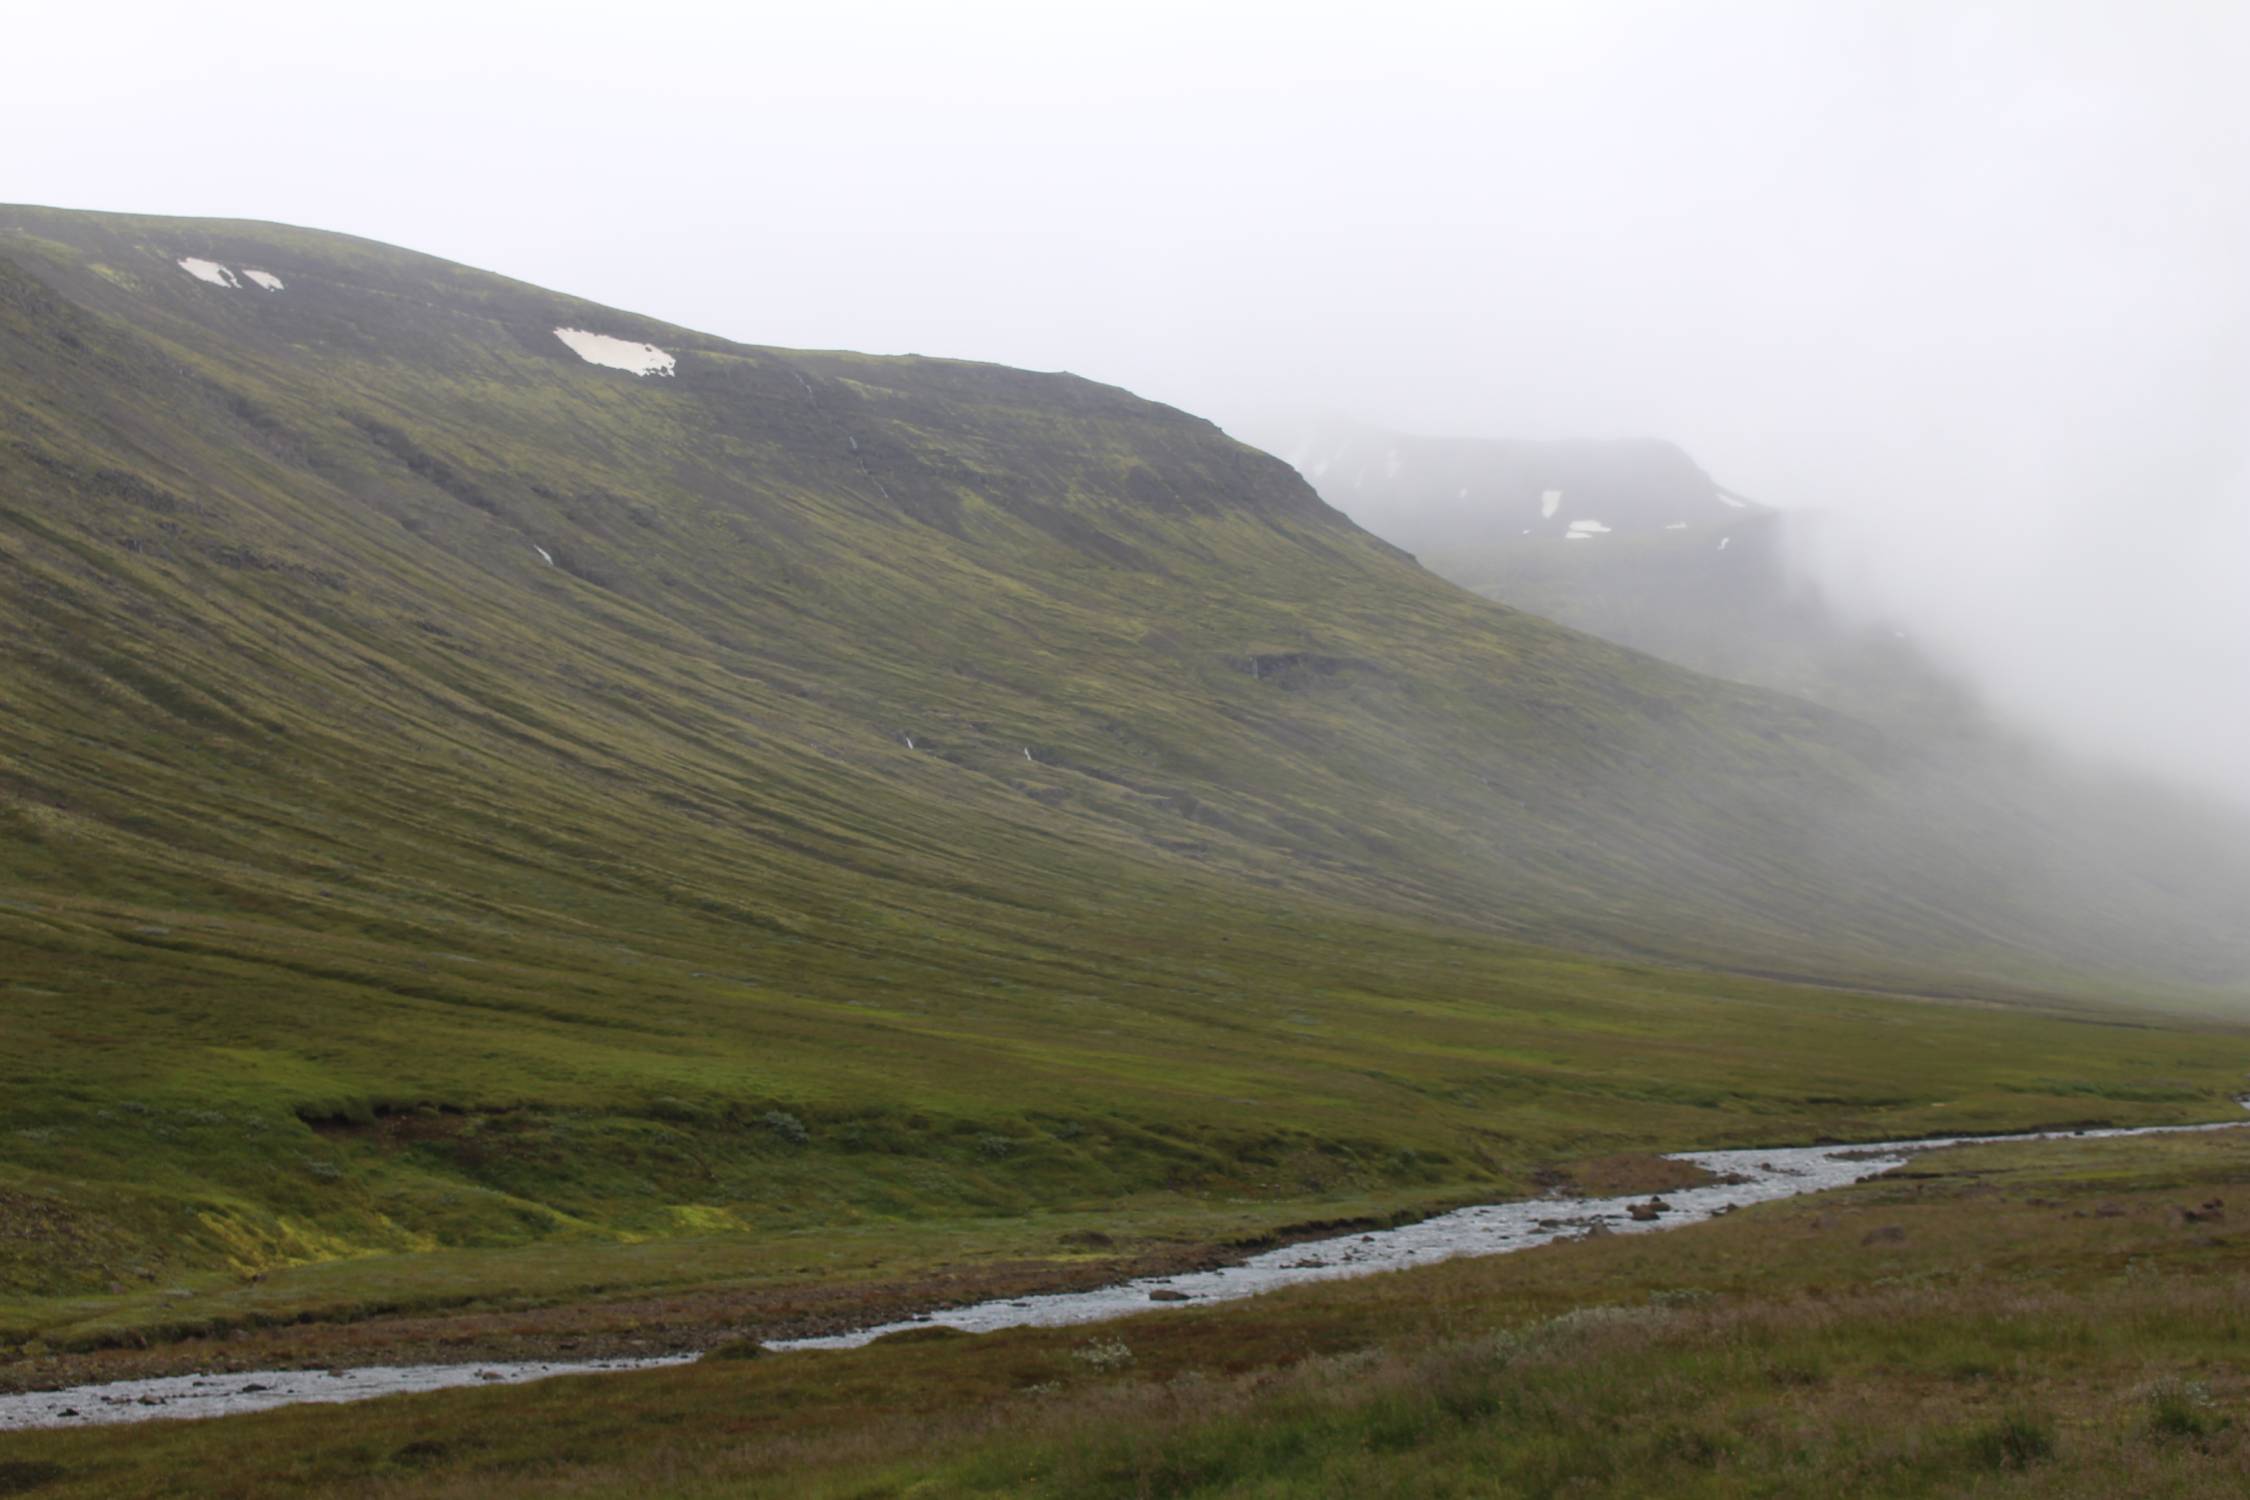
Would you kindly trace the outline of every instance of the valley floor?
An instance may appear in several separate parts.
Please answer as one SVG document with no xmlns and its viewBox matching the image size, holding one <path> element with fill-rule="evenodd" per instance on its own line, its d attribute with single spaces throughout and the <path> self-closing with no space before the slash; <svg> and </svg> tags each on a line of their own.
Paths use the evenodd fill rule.
<svg viewBox="0 0 2250 1500">
<path fill-rule="evenodd" d="M 0 1487 L 44 1495 L 1013 1495 L 2239 1495 L 2250 1478 L 2250 1239 L 2249 1132 L 1963 1146 L 1839 1192 L 1767 1205 L 1667 1235 L 1595 1239 L 1110 1325 L 978 1335 L 905 1334 L 859 1350 L 705 1362 L 675 1369 L 128 1430 L 24 1433 L 0 1439 Z"/>
<path fill-rule="evenodd" d="M 818 1276 L 783 1273 L 790 1246 L 730 1236 L 625 1247 L 597 1244 L 495 1254 L 462 1278 L 474 1294 L 461 1303 L 406 1297 L 410 1309 L 386 1309 L 384 1280 L 430 1272 L 429 1257 L 388 1257 L 316 1267 L 368 1289 L 369 1300 L 343 1307 L 284 1299 L 272 1318 L 232 1321 L 203 1304 L 182 1307 L 186 1336 L 172 1336 L 162 1323 L 109 1330 L 92 1346 L 51 1348 L 40 1342 L 0 1366 L 0 1394 L 183 1374 L 374 1365 L 635 1359 L 694 1353 L 749 1335 L 775 1340 L 834 1334 L 938 1308 L 1002 1298 L 1082 1290 L 1147 1276 L 1180 1274 L 1230 1263 L 1253 1251 L 1353 1229 L 1369 1230 L 1425 1217 L 1452 1204 L 1384 1198 L 1297 1204 L 1318 1218 L 1280 1218 L 1272 1204 L 1202 1215 L 1040 1215 L 1008 1222 L 892 1226 L 869 1236 L 840 1230 L 829 1238 L 859 1245 L 849 1269 Z M 1693 1178 L 1693 1170 L 1654 1156 L 1621 1156 L 1587 1163 L 1583 1175 L 1599 1192 L 1660 1191 Z M 525 1270 L 514 1296 L 492 1291 L 509 1263 Z M 549 1262 L 554 1283 L 540 1290 L 541 1261 Z"/>
</svg>

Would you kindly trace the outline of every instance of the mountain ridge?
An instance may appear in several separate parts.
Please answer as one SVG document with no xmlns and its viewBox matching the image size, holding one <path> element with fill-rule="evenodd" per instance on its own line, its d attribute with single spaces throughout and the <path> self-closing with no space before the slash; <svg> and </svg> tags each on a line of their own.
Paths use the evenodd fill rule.
<svg viewBox="0 0 2250 1500">
<path fill-rule="evenodd" d="M 147 565 L 187 544 L 215 577 L 284 579 L 328 603 L 370 524 L 398 528 L 372 556 L 421 580 L 444 570 L 452 597 L 502 576 L 569 610 L 591 607 L 602 629 L 690 632 L 754 665 L 798 704 L 816 701 L 999 775 L 995 761 L 1101 764 L 1086 738 L 1090 710 L 1126 742 L 1149 729 L 1081 699 L 1058 723 L 1049 677 L 1014 669 L 1027 629 L 1073 635 L 1112 671 L 1130 673 L 1173 721 L 1149 769 L 1200 776 L 1194 800 L 1206 824 L 1244 834 L 1254 859 L 1307 843 L 1274 820 L 1293 816 L 1238 786 L 1217 801 L 1229 773 L 1186 722 L 1212 709 L 1248 732 L 1246 764 L 1293 736 L 1327 740 L 1299 769 L 1324 782 L 1350 757 L 1360 786 L 1385 763 L 1462 798 L 1506 762 L 1461 776 L 1359 718 L 1365 699 L 1426 696 L 1448 674 L 1468 688 L 1447 632 L 1482 632 L 1502 675 L 1470 693 L 1519 724 L 1500 743 L 1577 804 L 1616 774 L 1587 775 L 1636 735 L 1691 767 L 1672 735 L 1701 716 L 1712 769 L 1764 756 L 1720 726 L 1729 713 L 1768 717 L 1763 735 L 1827 737 L 1820 755 L 1894 755 L 1861 729 L 1654 670 L 1521 615 L 1478 619 L 1422 585 L 1279 463 L 1193 419 L 1093 382 L 936 360 L 755 350 L 450 267 L 439 279 L 470 305 L 404 296 L 409 279 L 367 241 L 334 249 L 313 231 L 289 231 L 274 242 L 160 221 L 161 254 L 145 221 L 32 215 L 94 239 L 42 262 L 96 316 L 128 310 L 203 365 L 189 379 L 214 427 L 272 471 L 269 503 L 232 506 L 214 527 L 182 497 L 100 497 L 114 543 Z M 1128 629 L 1158 644 L 1144 653 L 1118 632 L 1114 575 L 1179 577 L 1215 567 L 1245 590 L 1246 611 L 1216 607 L 1185 661 L 1166 642 L 1177 623 L 1143 618 Z M 618 337 L 671 340 L 687 374 L 645 380 L 585 364 L 551 330 L 593 320 Z M 1233 703 L 1224 684 L 1246 662 L 1292 656 L 1322 664 L 1306 685 L 1360 700 L 1335 719 L 1303 691 Z M 283 290 L 213 286 L 176 267 L 180 255 L 270 261 Z M 899 658 L 836 673 L 823 655 L 849 637 L 892 640 Z M 289 379 L 326 378 L 350 374 L 337 399 L 293 413 Z M 155 455 L 188 440 L 121 411 L 109 421 Z M 538 462 L 493 447 L 508 426 L 541 435 Z M 73 474 L 32 464 L 62 489 L 102 489 L 98 462 Z M 939 618 L 969 628 L 935 663 L 923 637 Z M 1440 852 L 1458 887 L 1487 857 L 1458 847 Z M 1639 856 L 1605 833 L 1575 859 L 1608 851 L 1622 876 Z M 1318 844 L 1360 843 L 1358 818 L 1339 816 Z M 1347 599 L 1315 628 L 1296 598 Z M 1352 635 L 1373 625 L 1394 637 L 1386 651 L 1355 649 Z M 309 482 L 339 497 L 310 512 L 289 488 Z M 555 576 L 601 591 L 600 603 L 552 594 Z M 1428 886 L 1394 858 L 1377 885 Z M 426 612 L 410 626 L 425 643 L 449 627 Z M 1391 798 L 1390 811 L 1414 825 L 1425 809 Z M 1608 940 L 1642 943 L 1655 928 L 1640 923 Z M 1435 852 L 1450 835 L 1426 825 L 1415 836 Z M 1581 804 L 1547 838 L 1582 819 L 1607 820 Z M 100 409 L 102 390 L 81 384 L 80 405 Z M 1283 565 L 1300 576 L 1257 596 Z M 933 688 L 933 665 L 964 688 Z M 1005 702 L 1012 727 L 985 715 Z M 394 321 L 368 322 L 371 301 Z"/>
<path fill-rule="evenodd" d="M 1769 508 L 1720 485 L 1678 444 L 1660 438 L 1502 439 L 1403 433 L 1341 419 L 1292 418 L 1255 425 L 1253 434 L 1293 465 L 1332 504 L 1378 517 L 1383 535 L 1415 555 L 1433 546 L 1457 548 L 1470 540 L 1502 544 L 1524 537 L 1585 542 L 1614 532 L 1696 529 L 1767 513 Z"/>
</svg>

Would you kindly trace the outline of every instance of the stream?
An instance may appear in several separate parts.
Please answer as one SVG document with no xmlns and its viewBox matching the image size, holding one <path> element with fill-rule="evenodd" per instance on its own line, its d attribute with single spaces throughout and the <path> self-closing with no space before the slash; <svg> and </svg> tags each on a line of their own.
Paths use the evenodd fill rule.
<svg viewBox="0 0 2250 1500">
<path fill-rule="evenodd" d="M 769 1342 L 775 1351 L 852 1348 L 903 1330 L 943 1326 L 978 1334 L 1012 1327 L 1073 1325 L 1251 1296 L 1279 1287 L 1371 1274 L 1467 1256 L 1502 1254 L 1596 1233 L 1644 1233 L 1699 1223 L 1741 1207 L 1838 1187 L 1898 1168 L 1920 1151 L 1961 1144 L 2195 1132 L 2241 1128 L 2250 1121 L 2213 1124 L 2053 1131 L 1856 1144 L 1679 1152 L 1669 1158 L 1702 1166 L 1719 1180 L 1662 1194 L 1663 1209 L 1651 1215 L 1647 1197 L 1547 1197 L 1468 1207 L 1395 1228 L 1294 1243 L 1218 1269 L 1139 1279 L 1091 1290 L 982 1302 L 829 1336 Z M 535 1361 L 185 1375 L 0 1396 L 0 1431 L 219 1416 L 296 1404 L 358 1401 L 386 1395 L 685 1364 L 696 1355 L 574 1363 Z"/>
</svg>

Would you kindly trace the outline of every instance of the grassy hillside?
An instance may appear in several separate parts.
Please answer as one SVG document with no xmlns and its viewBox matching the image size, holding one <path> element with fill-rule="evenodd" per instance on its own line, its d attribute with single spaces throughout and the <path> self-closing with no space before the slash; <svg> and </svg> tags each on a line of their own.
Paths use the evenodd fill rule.
<svg viewBox="0 0 2250 1500">
<path fill-rule="evenodd" d="M 1422 1200 L 1523 1184 L 1537 1164 L 1580 1151 L 1959 1126 L 2209 1115 L 2243 1071 L 2235 1030 L 2114 1018 L 2095 998 L 2210 1010 L 2242 980 L 2245 939 L 2227 893 L 2112 854 L 1984 766 L 1931 759 L 1839 714 L 1702 678 L 1465 595 L 1344 521 L 1286 468 L 1196 419 L 1083 380 L 950 362 L 752 349 L 380 245 L 276 226 L 0 209 L 0 1177 L 0 1333 L 67 1344 L 209 1324 L 718 1275 L 829 1272 L 845 1226 L 874 1226 L 861 1268 L 927 1263 L 972 1220 L 996 1253 L 1054 1252 L 1036 1211 L 1240 1217 L 1242 1203 Z M 580 360 L 558 326 L 661 346 L 675 373 L 644 378 Z M 1971 997 L 1976 1009 L 1894 1004 L 1754 976 Z M 687 1272 L 621 1252 L 703 1236 L 720 1246 Z M 562 1247 L 528 1288 L 517 1247 Z"/>
</svg>

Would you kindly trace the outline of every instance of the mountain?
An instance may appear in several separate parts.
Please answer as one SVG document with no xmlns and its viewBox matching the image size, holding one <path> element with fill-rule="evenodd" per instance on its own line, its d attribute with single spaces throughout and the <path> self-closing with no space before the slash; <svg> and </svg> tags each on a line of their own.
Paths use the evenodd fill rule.
<svg viewBox="0 0 2250 1500">
<path fill-rule="evenodd" d="M 16 1285 L 76 1286 L 113 1242 L 243 1265 L 536 1234 L 650 1233 L 752 1213 L 1029 1203 L 1185 1181 L 1327 1181 L 1315 1148 L 1345 1150 L 1385 1182 L 1497 1170 L 1485 1144 L 1513 1108 L 1515 1151 L 1546 1150 L 1615 1107 L 1614 1032 L 1699 1025 L 1636 1129 L 1754 1130 L 1731 1110 L 1858 1111 L 1890 1097 L 1851 1005 L 1737 975 L 2009 998 L 2231 994 L 2249 965 L 2226 843 L 2124 858 L 1993 765 L 1935 756 L 1845 713 L 1692 672 L 1465 593 L 1349 522 L 1286 466 L 1188 415 L 1087 380 L 955 361 L 754 348 L 368 241 L 271 225 L 2 208 L 0 227 L 0 964 L 11 985 L 0 1190 L 73 1203 Z M 1766 1056 L 1749 1044 L 1790 1004 L 1832 1019 Z M 2020 1099 L 2069 1098 L 2063 1070 L 2026 1060 Z M 1642 453 L 1618 460 L 1618 483 L 1680 467 Z M 852 1159 L 790 1157 L 808 1130 Z M 2081 1054 L 2027 1029 L 2023 1058 Z"/>
<path fill-rule="evenodd" d="M 1682 448 L 1660 440 L 1515 440 L 1407 435 L 1339 420 L 1297 419 L 1260 433 L 1327 498 L 1445 577 L 1480 594 L 1711 675 L 1763 686 L 1885 721 L 1899 713 L 1955 717 L 1972 711 L 1967 694 L 1924 657 L 1894 625 L 1851 620 L 1826 598 L 1801 561 L 1822 527 L 1820 516 L 1776 510 L 1720 486 Z"/>
<path fill-rule="evenodd" d="M 1884 871 L 1922 839 L 1974 870 L 1944 821 L 1924 819 L 1861 861 L 1829 861 L 1826 841 L 1859 810 L 1896 824 L 1895 798 L 1934 775 L 1855 723 L 1681 673 L 1523 615 L 1479 608 L 1350 524 L 1286 468 L 1193 418 L 1086 381 L 945 361 L 755 350 L 340 236 L 13 210 L 6 214 L 12 697 L 38 706 L 9 726 L 14 817 L 37 837 L 16 870 L 136 896 L 253 900 L 276 911 L 369 902 L 404 920 L 452 911 L 492 867 L 690 911 L 716 898 L 689 873 L 708 855 L 731 893 L 839 872 L 880 885 L 1053 883 L 1092 854 L 1488 923 L 1516 935 L 1711 960 L 1886 965 L 2005 942 L 2090 963 L 2151 949 L 2147 909 L 2101 933 L 1992 893 L 1983 871 L 1936 901 L 1902 893 Z M 350 852 L 405 819 L 418 830 L 418 855 L 373 882 Z M 591 361 L 586 337 L 659 353 L 648 375 Z M 1991 809 L 1978 842 L 2040 836 Z M 304 861 L 353 873 L 307 895 Z"/>
<path fill-rule="evenodd" d="M 1837 545 L 1831 518 L 1756 503 L 1719 485 L 1678 446 L 1657 440 L 1529 440 L 1412 436 L 1337 419 L 1299 418 L 1259 429 L 1321 492 L 1439 574 L 1478 594 L 1709 675 L 1774 690 L 1851 715 L 1932 760 L 2010 782 L 2049 819 L 2122 866 L 2165 872 L 2182 893 L 2214 870 L 2220 903 L 2237 903 L 2230 927 L 2250 920 L 2223 844 L 2249 836 L 2238 811 L 2151 778 L 2065 758 L 1989 714 L 1976 690 L 1922 649 L 1905 622 L 1865 617 L 1830 598 L 1812 560 Z"/>
<path fill-rule="evenodd" d="M 1676 445 L 1656 440 L 1521 440 L 1410 436 L 1341 421 L 1300 419 L 1276 425 L 1274 444 L 1332 503 L 1356 515 L 1439 574 L 1479 594 L 1711 675 L 1779 690 L 1885 724 L 1960 733 L 1982 725 L 1974 694 L 1935 664 L 1896 623 L 1856 619 L 1828 598 L 1803 560 L 1819 543 L 1823 517 L 1774 509 L 1722 488 Z"/>
<path fill-rule="evenodd" d="M 1510 542 L 1520 537 L 1582 541 L 1613 534 L 1644 534 L 1709 526 L 1767 513 L 1767 508 L 1720 487 L 1677 445 L 1658 440 L 1486 440 L 1398 433 L 1341 420 L 1289 419 L 1258 435 L 1342 510 L 1380 515 L 1383 535 L 1416 553 L 1431 547 Z"/>
</svg>

